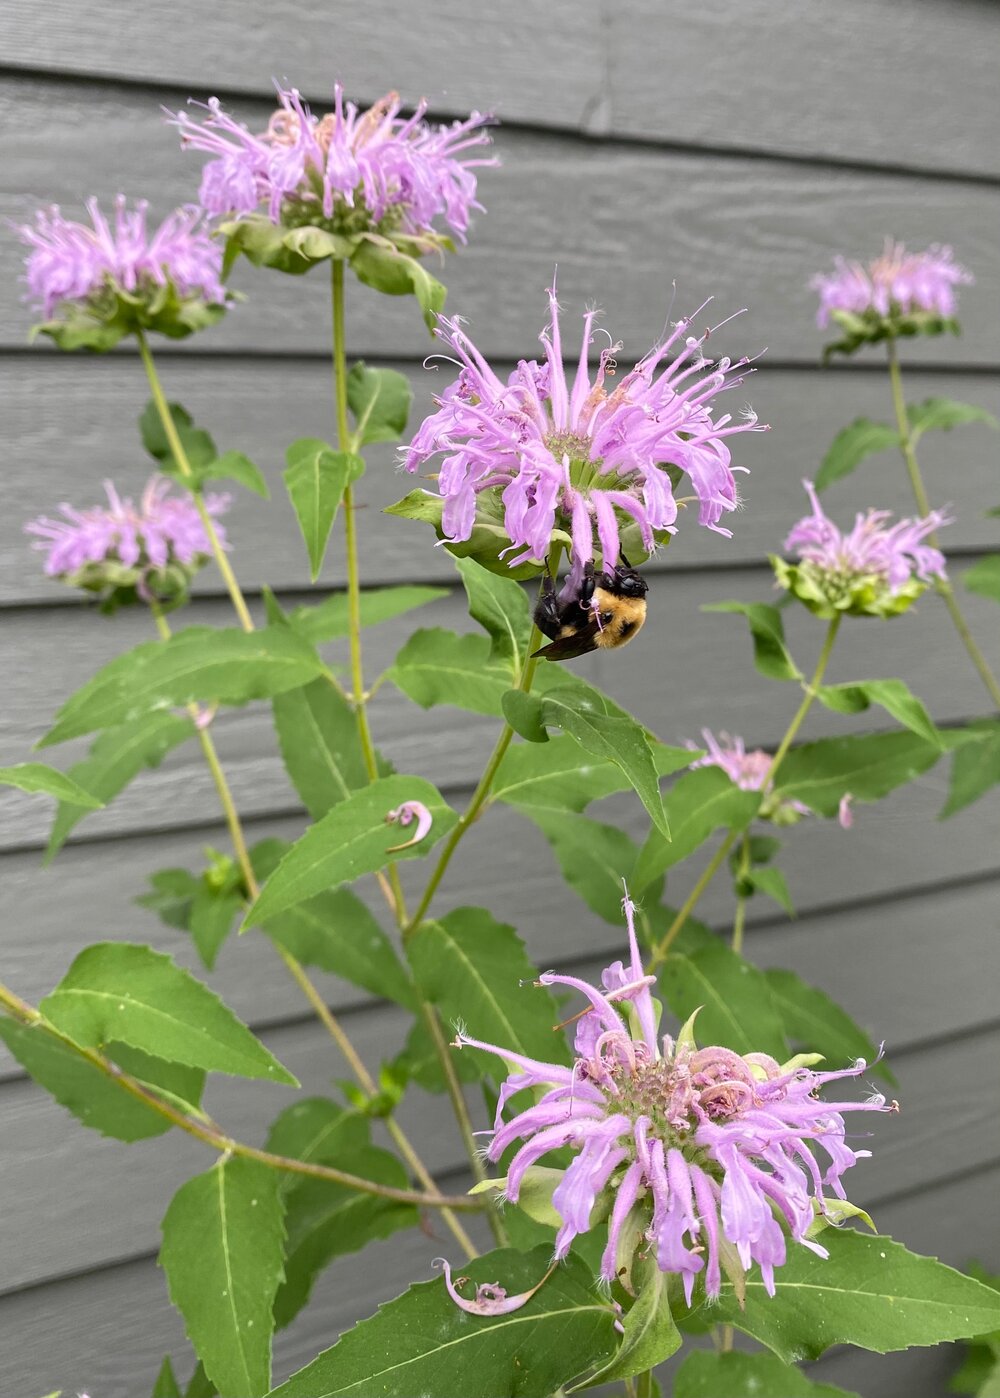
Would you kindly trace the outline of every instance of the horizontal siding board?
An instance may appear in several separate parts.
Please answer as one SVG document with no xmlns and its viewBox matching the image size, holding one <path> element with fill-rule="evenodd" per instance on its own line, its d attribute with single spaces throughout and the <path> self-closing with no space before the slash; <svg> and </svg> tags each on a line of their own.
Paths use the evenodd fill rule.
<svg viewBox="0 0 1000 1398">
<path fill-rule="evenodd" d="M 152 466 L 139 446 L 135 422 L 149 395 L 138 361 L 123 357 L 23 356 L 6 361 L 8 458 L 3 516 L 0 520 L 0 603 L 67 599 L 65 586 L 45 578 L 23 532 L 24 523 L 67 500 L 80 508 L 101 497 L 100 481 L 111 477 L 121 491 L 139 494 Z M 243 586 L 306 587 L 308 577 L 304 547 L 282 480 L 285 448 L 297 437 L 332 435 L 329 365 L 322 361 L 286 363 L 279 358 L 225 362 L 174 358 L 162 368 L 168 393 L 211 430 L 221 450 L 243 450 L 263 469 L 272 489 L 270 504 L 236 488 L 227 524 Z M 887 379 L 879 374 L 768 370 L 766 357 L 757 375 L 719 404 L 735 413 L 747 398 L 772 430 L 731 440 L 735 461 L 751 471 L 740 483 L 747 504 L 730 521 L 735 537 L 727 541 L 684 515 L 664 564 L 712 568 L 756 561 L 776 549 L 807 503 L 799 482 L 815 472 L 836 432 L 858 416 L 886 422 L 892 412 Z M 368 449 L 368 472 L 357 488 L 365 582 L 454 578 L 452 564 L 427 527 L 383 515 L 380 511 L 422 481 L 396 470 L 396 448 L 384 444 Z M 996 437 L 986 426 L 973 425 L 956 432 L 929 433 L 920 445 L 920 459 L 936 503 L 948 503 L 956 521 L 945 534 L 950 549 L 995 546 L 997 525 L 982 512 L 996 479 Z M 830 492 L 830 509 L 846 524 L 855 508 L 868 502 L 906 514 L 914 507 L 899 454 L 888 452 L 865 462 L 856 475 Z M 911 402 L 939 395 L 982 405 L 1000 415 L 1000 388 L 990 378 L 913 371 L 906 378 Z M 454 374 L 446 363 L 435 372 L 397 362 L 414 386 L 410 430 L 414 432 Z M 344 549 L 338 527 L 322 575 L 326 586 L 344 583 Z M 216 571 L 208 567 L 199 579 L 200 590 L 220 590 Z"/>
<path fill-rule="evenodd" d="M 546 318 L 544 291 L 559 263 L 561 302 L 571 314 L 597 299 L 611 332 L 640 354 L 660 335 L 666 318 L 692 312 L 714 294 L 710 316 L 720 323 L 743 305 L 751 310 L 712 341 L 721 353 L 754 353 L 766 346 L 777 360 L 816 363 L 823 340 L 814 324 L 815 300 L 807 281 L 839 251 L 862 255 L 880 248 L 887 230 L 917 245 L 953 237 L 961 260 L 977 273 L 977 294 L 964 297 L 962 344 L 924 341 L 907 346 L 908 359 L 994 365 L 1000 361 L 995 309 L 1000 267 L 995 231 L 1000 212 L 1000 187 L 694 154 L 507 131 L 497 137 L 504 168 L 484 172 L 481 194 L 489 213 L 478 215 L 467 250 L 448 261 L 449 310 L 465 316 L 485 353 L 511 358 L 533 353 Z M 198 160 L 182 153 L 157 116 L 162 94 L 104 92 L 97 86 L 9 78 L 0 86 L 0 110 L 9 129 L 5 186 L 0 196 L 0 217 L 25 219 L 37 205 L 56 201 L 75 211 L 87 194 L 155 193 L 158 212 L 194 197 Z M 242 263 L 232 283 L 251 298 L 196 342 L 200 350 L 325 352 L 330 342 L 327 279 L 322 268 L 303 278 L 258 272 Z M 426 331 L 414 306 L 352 285 L 347 296 L 347 333 L 352 352 L 423 358 L 429 346 Z M 0 242 L 0 346 L 22 345 L 29 322 L 17 280 L 21 250 L 10 236 Z M 257 123 L 267 115 L 262 104 L 240 104 L 240 113 Z"/>
</svg>

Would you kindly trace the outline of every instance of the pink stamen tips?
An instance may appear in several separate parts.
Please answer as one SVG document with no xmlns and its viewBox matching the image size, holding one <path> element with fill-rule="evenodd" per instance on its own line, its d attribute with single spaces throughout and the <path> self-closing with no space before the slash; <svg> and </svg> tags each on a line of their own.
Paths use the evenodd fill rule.
<svg viewBox="0 0 1000 1398">
<path fill-rule="evenodd" d="M 407 801 L 387 813 L 385 820 L 387 824 L 398 824 L 405 828 L 416 820 L 417 826 L 411 838 L 399 844 L 387 848 L 386 853 L 397 852 L 420 843 L 430 830 L 433 822 L 433 816 L 425 805 L 417 801 Z"/>
</svg>

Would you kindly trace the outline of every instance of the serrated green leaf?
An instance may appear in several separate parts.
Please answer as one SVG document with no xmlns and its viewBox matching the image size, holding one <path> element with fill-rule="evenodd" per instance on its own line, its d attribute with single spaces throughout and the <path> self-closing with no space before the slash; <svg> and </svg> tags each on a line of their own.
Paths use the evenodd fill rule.
<svg viewBox="0 0 1000 1398">
<path fill-rule="evenodd" d="M 304 438 L 291 443 L 286 453 L 287 468 L 283 476 L 306 546 L 310 564 L 312 582 L 316 581 L 321 568 L 333 522 L 347 487 L 362 474 L 364 467 L 363 459 L 351 453 L 336 450 L 320 439 Z"/>
<path fill-rule="evenodd" d="M 336 806 L 294 843 L 268 880 L 244 923 L 244 927 L 265 924 L 278 914 L 328 890 L 397 861 L 422 857 L 451 829 L 458 817 L 433 786 L 421 778 L 398 775 L 380 779 Z M 421 802 L 432 815 L 431 831 L 417 844 L 409 846 L 407 828 L 386 822 L 387 815 L 407 801 Z"/>
<path fill-rule="evenodd" d="M 193 1375 L 185 1391 L 184 1398 L 217 1398 L 219 1391 L 215 1384 L 210 1380 L 205 1372 L 202 1362 L 199 1359 Z"/>
<path fill-rule="evenodd" d="M 41 763 L 28 762 L 0 768 L 0 785 L 12 786 L 28 794 L 40 793 L 54 797 L 62 802 L 69 802 L 84 809 L 99 809 L 106 803 L 71 777 L 57 769 Z"/>
<path fill-rule="evenodd" d="M 761 792 L 741 790 L 721 768 L 710 766 L 696 769 L 679 778 L 667 792 L 664 803 L 672 835 L 671 841 L 664 840 L 660 831 L 653 829 L 640 852 L 629 883 L 637 895 L 656 877 L 688 856 L 721 827 L 739 831 L 746 828 L 757 813 L 761 802 Z"/>
<path fill-rule="evenodd" d="M 792 971 L 768 968 L 763 973 L 772 1001 L 790 1042 L 804 1051 L 822 1053 L 829 1069 L 836 1069 L 862 1058 L 870 1065 L 871 1069 L 895 1086 L 896 1078 L 883 1063 L 875 1064 L 879 1050 L 868 1034 L 837 1004 L 823 991 L 808 984 Z"/>
<path fill-rule="evenodd" d="M 761 892 L 775 901 L 791 917 L 795 917 L 795 910 L 783 871 L 773 865 L 750 869 L 746 876 L 747 880 L 757 892 Z"/>
<path fill-rule="evenodd" d="M 274 1299 L 283 1276 L 283 1222 L 276 1172 L 257 1162 L 231 1156 L 184 1184 L 174 1197 L 163 1220 L 163 1240 L 158 1260 L 166 1275 L 171 1299 L 183 1317 L 187 1334 L 210 1379 L 223 1391 L 256 1398 L 269 1390 Z"/>
<path fill-rule="evenodd" d="M 780 680 L 802 680 L 803 676 L 793 660 L 785 642 L 783 620 L 778 609 L 768 604 L 727 601 L 704 605 L 700 610 L 708 612 L 737 613 L 746 616 L 753 642 L 755 666 L 760 673 L 769 678 Z"/>
<path fill-rule="evenodd" d="M 259 467 L 242 452 L 230 450 L 199 468 L 197 475 L 199 487 L 209 480 L 228 480 L 233 481 L 266 500 L 270 499 L 270 490 L 265 477 Z"/>
<path fill-rule="evenodd" d="M 900 443 L 898 430 L 888 425 L 861 418 L 842 430 L 833 441 L 825 456 L 815 481 L 816 490 L 822 491 L 835 482 L 853 472 L 863 459 L 893 447 L 898 448 Z"/>
<path fill-rule="evenodd" d="M 396 370 L 372 367 L 358 360 L 347 375 L 347 402 L 355 420 L 355 449 L 373 443 L 399 440 L 405 430 L 412 401 L 412 391 L 408 379 Z"/>
<path fill-rule="evenodd" d="M 995 429 L 1000 425 L 992 414 L 981 407 L 943 398 L 930 398 L 920 404 L 908 406 L 907 413 L 914 445 L 925 431 L 940 429 L 946 430 L 971 422 L 981 422 Z"/>
<path fill-rule="evenodd" d="M 939 819 L 945 819 L 979 799 L 986 791 L 1000 783 L 1000 722 L 993 720 L 980 720 L 970 726 L 978 731 L 976 740 L 956 747 L 953 756 L 950 777 L 948 799 L 940 814 Z"/>
<path fill-rule="evenodd" d="M 362 283 L 389 295 L 414 295 L 423 312 L 425 324 L 430 332 L 436 328 L 438 316 L 443 309 L 447 293 L 446 288 L 426 271 L 419 261 L 400 252 L 387 241 L 368 234 L 350 257 L 350 265 Z"/>
<path fill-rule="evenodd" d="M 926 771 L 940 758 L 942 748 L 908 732 L 820 740 L 794 749 L 784 760 L 777 774 L 774 790 L 787 800 L 799 800 L 818 814 L 829 817 L 837 813 L 841 799 L 849 794 L 857 801 L 875 801 Z"/>
<path fill-rule="evenodd" d="M 202 962 L 208 970 L 214 969 L 218 954 L 237 921 L 245 905 L 245 899 L 241 892 L 213 889 L 201 878 L 188 907 L 186 929 L 189 933 Z"/>
<path fill-rule="evenodd" d="M 789 1057 L 788 1046 L 763 973 L 717 938 L 706 944 L 699 938 L 688 939 L 686 927 L 671 948 L 659 974 L 664 994 L 673 1013 L 682 1024 L 701 1006 L 695 1029 L 699 1042 L 731 1048 L 739 1053 L 766 1052 L 782 1063 Z"/>
<path fill-rule="evenodd" d="M 966 588 L 970 591 L 986 597 L 994 601 L 1000 602 L 1000 553 L 985 557 L 965 572 L 962 579 Z"/>
<path fill-rule="evenodd" d="M 597 915 L 617 928 L 622 926 L 622 901 L 625 881 L 636 861 L 637 853 L 635 842 L 619 827 L 601 823 L 585 816 L 539 806 L 520 806 L 523 814 L 539 827 L 552 847 L 565 881 Z"/>
<path fill-rule="evenodd" d="M 150 875 L 150 891 L 135 898 L 135 903 L 156 913 L 165 925 L 183 931 L 188 931 L 191 905 L 202 881 L 186 869 L 171 868 L 157 871 Z"/>
<path fill-rule="evenodd" d="M 456 565 L 467 594 L 470 616 L 481 625 L 490 637 L 490 661 L 508 664 L 515 680 L 520 676 L 528 657 L 528 648 L 532 627 L 531 612 L 527 596 L 521 587 L 514 581 L 491 572 L 471 558 L 456 559 Z"/>
<path fill-rule="evenodd" d="M 368 776 L 359 740 L 356 715 L 344 696 L 322 677 L 303 687 L 287 691 L 273 699 L 274 720 L 283 761 L 291 781 L 312 818 L 319 819 L 338 803 L 367 784 Z"/>
<path fill-rule="evenodd" d="M 519 807 L 539 807 L 580 813 L 593 801 L 630 788 L 628 778 L 614 763 L 597 759 L 567 734 L 544 744 L 514 745 L 506 752 L 491 789 L 491 800 L 500 800 Z M 658 774 L 662 776 L 690 764 L 693 753 L 657 743 L 653 748 L 653 758 Z"/>
<path fill-rule="evenodd" d="M 558 1008 L 549 991 L 534 984 L 538 974 L 514 928 L 496 921 L 486 909 L 466 907 L 453 911 L 440 920 L 425 922 L 409 941 L 408 954 L 413 971 L 425 997 L 435 1004 L 447 1023 L 461 1023 L 473 1037 L 544 1061 L 569 1062 L 564 1038 L 553 1030 L 559 1019 Z M 507 1076 L 501 1059 L 465 1048 L 460 1053 L 477 1055 L 483 1071 L 493 1078 Z"/>
<path fill-rule="evenodd" d="M 273 1057 L 218 996 L 163 954 L 141 945 L 106 941 L 84 949 L 57 986 L 42 1002 L 40 1008 L 56 1027 L 83 1046 L 95 1048 L 118 1041 L 162 1059 L 207 1070 L 298 1085 L 296 1079 Z"/>
<path fill-rule="evenodd" d="M 599 1384 L 628 1379 L 653 1368 L 667 1359 L 680 1348 L 682 1340 L 672 1316 L 667 1291 L 667 1276 L 655 1265 L 646 1268 L 646 1277 L 639 1293 L 624 1319 L 624 1333 L 618 1349 L 611 1359 L 583 1382 L 568 1389 L 567 1393 L 575 1393 Z"/>
<path fill-rule="evenodd" d="M 417 1284 L 341 1337 L 338 1342 L 273 1392 L 270 1398 L 409 1398 L 418 1393 L 429 1398 L 544 1398 L 608 1355 L 614 1347 L 612 1308 L 594 1293 L 589 1268 L 572 1255 L 520 1310 L 497 1317 L 470 1316 L 454 1305 L 441 1279 Z M 535 1286 L 550 1264 L 550 1244 L 524 1254 L 511 1250 L 494 1251 L 462 1267 L 473 1282 L 499 1282 L 511 1296 Z"/>
<path fill-rule="evenodd" d="M 360 598 L 361 627 L 366 627 L 378 624 L 449 595 L 447 588 L 402 585 L 362 591 Z M 350 615 L 349 600 L 346 593 L 334 593 L 318 604 L 299 607 L 289 614 L 289 622 L 298 633 L 313 644 L 321 644 L 350 634 Z"/>
<path fill-rule="evenodd" d="M 724 1281 L 720 1298 L 711 1304 L 710 1321 L 733 1324 L 787 1361 L 818 1358 L 829 1347 L 843 1342 L 880 1353 L 972 1336 L 996 1327 L 1000 1320 L 1000 1295 L 933 1258 L 914 1255 L 887 1236 L 869 1236 L 850 1230 L 827 1229 L 822 1240 L 831 1253 L 826 1260 L 793 1243 L 777 1278 L 780 1301 L 770 1299 L 756 1270 L 747 1278 L 745 1309 L 741 1309 L 730 1282 Z M 704 1301 L 694 1311 L 705 1311 Z"/>
<path fill-rule="evenodd" d="M 218 453 L 214 442 L 209 433 L 196 427 L 190 414 L 179 403 L 169 403 L 168 409 L 190 467 L 195 472 L 218 458 Z M 174 459 L 156 403 L 151 398 L 139 419 L 139 427 L 144 447 L 166 473 L 177 475 L 181 474 L 179 463 Z"/>
<path fill-rule="evenodd" d="M 416 630 L 398 654 L 387 675 L 399 689 L 423 708 L 439 705 L 448 705 L 474 712 L 498 717 L 502 715 L 502 700 L 511 683 L 510 662 L 492 659 L 490 644 L 485 637 L 477 634 L 460 635 L 443 627 Z"/>
<path fill-rule="evenodd" d="M 879 705 L 901 724 L 929 742 L 942 747 L 942 737 L 923 704 L 901 679 L 882 679 L 820 686 L 815 695 L 827 708 L 844 713 L 854 713 L 866 710 L 873 704 Z"/>
<path fill-rule="evenodd" d="M 184 1398 L 174 1372 L 171 1360 L 168 1355 L 164 1359 L 152 1392 L 152 1398 Z"/>
<path fill-rule="evenodd" d="M 778 1356 L 764 1352 L 753 1353 L 695 1351 L 689 1354 L 675 1375 L 673 1392 L 675 1398 L 859 1398 L 859 1396 L 835 1386 L 813 1381 L 793 1366 L 785 1364 Z"/>
<path fill-rule="evenodd" d="M 191 627 L 174 634 L 170 639 L 144 643 L 108 663 L 58 710 L 56 724 L 37 746 L 48 746 L 101 729 L 130 723 L 148 713 L 196 702 L 215 702 L 240 706 L 255 699 L 268 698 L 309 682 L 326 670 L 312 646 L 285 626 L 274 626 L 248 633 L 236 628 Z"/>
<path fill-rule="evenodd" d="M 68 773 L 97 799 L 106 804 L 116 796 L 145 768 L 158 766 L 167 752 L 194 735 L 195 729 L 190 719 L 165 712 L 145 715 L 133 722 L 100 734 L 91 747 L 89 756 L 71 767 Z M 46 861 L 51 860 L 86 813 L 87 807 L 68 801 L 61 801 L 55 816 L 46 853 Z"/>
<path fill-rule="evenodd" d="M 171 1122 L 117 1085 L 112 1079 L 41 1025 L 26 1026 L 0 1015 L 0 1038 L 29 1075 L 84 1124 L 104 1135 L 128 1142 L 149 1139 L 171 1130 Z M 138 1065 L 141 1079 L 153 1086 L 162 1086 L 174 1096 L 200 1098 L 192 1078 L 177 1076 L 177 1065 L 144 1056 L 129 1059 L 128 1072 Z M 115 1046 L 116 1059 L 121 1046 Z"/>
<path fill-rule="evenodd" d="M 270 1125 L 265 1149 L 271 1153 L 305 1161 L 331 1164 L 354 1155 L 370 1145 L 370 1123 L 365 1116 L 328 1098 L 312 1097 L 298 1100 L 282 1111 Z M 302 1184 L 302 1178 L 289 1174 L 280 1176 L 279 1186 L 283 1194 L 288 1194 Z"/>
</svg>

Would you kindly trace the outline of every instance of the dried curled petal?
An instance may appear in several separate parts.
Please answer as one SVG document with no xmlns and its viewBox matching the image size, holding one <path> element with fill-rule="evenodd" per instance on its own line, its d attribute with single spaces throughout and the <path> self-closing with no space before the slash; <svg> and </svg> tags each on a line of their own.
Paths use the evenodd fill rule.
<svg viewBox="0 0 1000 1398">
<path fill-rule="evenodd" d="M 430 831 L 433 821 L 433 816 L 427 807 L 419 801 L 408 801 L 388 812 L 385 818 L 387 824 L 398 824 L 406 828 L 416 820 L 417 826 L 411 838 L 402 843 L 388 848 L 386 852 L 396 852 L 418 844 Z"/>
<path fill-rule="evenodd" d="M 432 1265 L 443 1269 L 445 1276 L 445 1285 L 454 1303 L 467 1313 L 479 1316 L 492 1316 L 510 1313 L 523 1307 L 550 1277 L 558 1264 L 554 1262 L 538 1283 L 529 1290 L 510 1297 L 499 1283 L 481 1283 L 477 1285 L 474 1299 L 463 1298 L 456 1289 L 469 1281 L 468 1277 L 458 1277 L 453 1284 L 450 1265 L 445 1258 L 433 1259 Z"/>
</svg>

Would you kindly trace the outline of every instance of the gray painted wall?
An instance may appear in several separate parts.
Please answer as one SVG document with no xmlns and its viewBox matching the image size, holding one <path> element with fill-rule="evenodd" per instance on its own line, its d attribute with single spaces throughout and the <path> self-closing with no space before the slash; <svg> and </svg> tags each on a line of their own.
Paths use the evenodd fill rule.
<svg viewBox="0 0 1000 1398">
<path fill-rule="evenodd" d="M 506 167 L 482 178 L 485 205 L 468 249 L 446 267 L 451 308 L 469 317 L 482 348 L 503 361 L 533 352 L 554 261 L 568 313 L 596 298 L 629 356 L 657 337 L 677 281 L 679 310 L 714 292 L 720 316 L 745 304 L 750 312 L 720 335 L 721 349 L 769 348 L 753 401 L 775 430 L 745 443 L 749 502 L 732 543 L 688 529 L 661 564 L 648 632 L 616 665 L 594 657 L 587 670 L 670 742 L 712 723 L 766 745 L 781 736 L 795 696 L 755 676 L 738 619 L 698 616 L 702 601 L 768 595 L 763 555 L 802 511 L 798 484 L 839 427 L 857 415 L 887 415 L 887 388 L 877 363 L 820 371 L 807 278 L 838 250 L 869 250 L 890 231 L 917 246 L 946 239 L 978 278 L 963 300 L 964 339 L 913 346 L 910 398 L 940 393 L 997 406 L 1000 172 L 995 89 L 996 7 L 973 0 L 725 0 L 703 7 L 645 0 L 465 3 L 300 6 L 285 0 L 173 4 L 5 0 L 0 5 L 0 89 L 5 131 L 0 217 L 24 218 L 40 203 L 145 192 L 160 212 L 191 195 L 198 161 L 180 156 L 156 111 L 214 91 L 252 123 L 268 111 L 267 78 L 287 75 L 319 104 L 338 73 L 360 101 L 394 86 L 443 115 L 490 107 L 505 121 L 496 142 Z M 747 946 L 761 964 L 787 965 L 825 987 L 890 1046 L 904 1113 L 883 1123 L 856 1190 L 884 1230 L 960 1266 L 974 1255 L 1000 1266 L 1000 1148 L 992 1083 L 999 1044 L 1000 803 L 992 799 L 940 826 L 943 766 L 877 807 L 860 808 L 853 833 L 805 822 L 789 834 L 786 863 L 799 916 L 792 924 L 755 906 Z M 184 1354 L 183 1333 L 154 1264 L 159 1220 L 172 1189 L 207 1160 L 195 1142 L 171 1137 L 128 1148 L 85 1133 L 4 1058 L 0 1059 L 0 1371 L 11 1398 L 62 1388 L 100 1398 L 142 1398 L 164 1353 Z M 21 522 L 64 498 L 85 504 L 105 475 L 137 488 L 146 474 L 133 426 L 146 397 L 139 365 L 126 353 L 91 359 L 25 349 L 16 244 L 0 239 L 0 335 L 8 436 L 0 533 L 0 622 L 6 650 L 2 761 L 22 760 L 60 698 L 112 654 L 146 636 L 139 615 L 104 622 L 40 578 L 20 532 Z M 99 937 L 142 938 L 190 963 L 189 947 L 130 902 L 151 869 L 192 860 L 225 837 L 205 774 L 185 749 L 84 825 L 50 871 L 38 874 L 48 811 L 18 796 L 0 797 L 4 977 L 31 998 L 45 993 L 81 946 Z M 326 285 L 242 269 L 236 280 L 252 297 L 217 330 L 162 353 L 165 382 L 227 446 L 245 449 L 270 475 L 279 503 L 270 511 L 243 497 L 232 510 L 237 567 L 251 592 L 268 579 L 295 602 L 308 592 L 300 542 L 280 485 L 283 446 L 298 435 L 329 433 Z M 496 812 L 474 830 L 441 903 L 483 902 L 518 926 L 540 964 L 600 965 L 620 936 L 562 893 L 549 853 L 512 813 Z M 846 627 L 833 678 L 899 673 L 946 723 L 985 710 L 975 678 L 935 601 L 904 622 Z M 297 1324 L 277 1339 L 276 1374 L 283 1376 L 426 1267 L 439 1245 L 417 1233 L 336 1265 Z M 246 940 L 225 949 L 212 983 L 316 1091 L 342 1070 L 261 946 Z M 468 796 L 491 724 L 442 710 L 418 716 L 385 688 L 373 716 L 379 742 L 402 767 L 427 772 L 459 806 Z M 935 496 L 954 505 L 949 551 L 959 567 L 996 538 L 980 510 L 999 499 L 995 444 L 982 427 L 927 442 L 923 453 Z M 268 714 L 260 707 L 219 717 L 218 740 L 253 836 L 296 833 L 304 821 L 276 759 Z M 378 509 L 403 490 L 385 450 L 362 483 L 366 581 L 453 579 L 447 559 L 418 528 L 383 518 Z M 413 306 L 351 290 L 351 352 L 395 363 L 413 377 L 420 412 L 435 383 L 419 366 L 427 347 Z M 944 1350 L 883 1357 L 836 1352 L 816 1367 L 824 1377 L 878 1398 L 939 1393 L 954 1355 Z M 372 1065 L 400 1042 L 399 1015 L 331 977 L 323 986 Z M 238 1133 L 253 1139 L 284 1102 L 280 1089 L 220 1082 L 208 1106 Z M 432 1167 L 457 1189 L 462 1167 L 440 1101 L 412 1101 L 403 1114 Z M 830 497 L 839 512 L 867 503 L 909 507 L 898 461 L 884 457 Z M 390 623 L 368 640 L 370 674 L 392 657 L 405 628 Z M 190 620 L 224 623 L 228 608 L 208 574 Z M 981 635 L 997 640 L 996 608 L 971 598 L 968 610 Z M 790 617 L 792 641 L 808 661 L 818 638 L 803 618 Z M 851 724 L 824 711 L 810 715 L 806 737 L 842 731 Z M 722 927 L 732 912 L 721 884 L 705 901 L 706 917 Z M 426 614 L 427 624 L 464 624 L 454 595 Z M 342 582 L 341 556 L 332 549 L 323 585 Z M 633 824 L 635 804 L 620 800 L 610 811 Z M 679 873 L 670 891 L 680 898 L 694 875 Z"/>
</svg>

